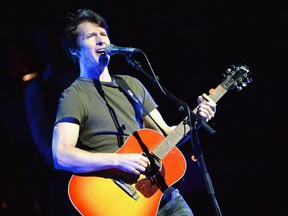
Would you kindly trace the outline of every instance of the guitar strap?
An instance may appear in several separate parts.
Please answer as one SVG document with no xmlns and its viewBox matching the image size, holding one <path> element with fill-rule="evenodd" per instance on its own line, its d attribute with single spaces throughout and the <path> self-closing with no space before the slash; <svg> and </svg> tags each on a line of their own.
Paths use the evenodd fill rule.
<svg viewBox="0 0 288 216">
<path fill-rule="evenodd" d="M 149 113 L 147 109 L 145 107 L 136 96 L 130 88 L 126 82 L 122 77 L 116 75 L 112 75 L 112 76 L 115 80 L 118 85 L 123 89 L 126 94 L 127 95 L 145 112 L 153 121 L 161 131 L 164 135 L 165 136 L 167 136 L 166 132 L 162 129 L 152 117 Z"/>
</svg>

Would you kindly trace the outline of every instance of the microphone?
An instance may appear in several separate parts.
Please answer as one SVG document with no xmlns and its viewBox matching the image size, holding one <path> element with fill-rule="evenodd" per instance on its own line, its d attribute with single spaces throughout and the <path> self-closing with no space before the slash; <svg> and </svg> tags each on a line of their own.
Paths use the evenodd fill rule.
<svg viewBox="0 0 288 216">
<path fill-rule="evenodd" d="M 123 54 L 121 55 L 131 54 L 139 52 L 141 52 L 141 50 L 137 48 L 128 47 L 124 47 L 116 46 L 112 44 L 108 44 L 110 45 L 106 46 L 105 51 L 107 55 L 111 56 L 117 54 Z"/>
</svg>

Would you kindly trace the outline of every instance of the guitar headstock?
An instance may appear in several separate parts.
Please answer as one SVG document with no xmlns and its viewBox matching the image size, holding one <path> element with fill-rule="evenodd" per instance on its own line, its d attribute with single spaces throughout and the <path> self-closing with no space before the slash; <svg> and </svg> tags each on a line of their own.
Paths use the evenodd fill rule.
<svg viewBox="0 0 288 216">
<path fill-rule="evenodd" d="M 239 63 L 237 66 L 233 65 L 231 67 L 227 69 L 225 74 L 223 74 L 224 78 L 224 81 L 221 83 L 222 87 L 223 87 L 228 90 L 237 88 L 236 89 L 238 92 L 248 85 L 248 83 L 252 82 L 252 80 L 250 77 L 252 73 L 251 72 L 249 68 L 245 65 L 243 65 Z"/>
</svg>

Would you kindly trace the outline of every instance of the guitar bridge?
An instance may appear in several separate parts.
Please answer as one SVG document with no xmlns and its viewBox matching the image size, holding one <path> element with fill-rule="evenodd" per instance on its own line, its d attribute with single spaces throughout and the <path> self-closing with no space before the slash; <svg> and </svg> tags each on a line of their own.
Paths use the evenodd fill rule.
<svg viewBox="0 0 288 216">
<path fill-rule="evenodd" d="M 140 197 L 137 193 L 135 189 L 130 185 L 120 180 L 121 181 L 113 179 L 114 183 L 117 185 L 125 192 L 131 197 L 135 200 L 137 201 Z"/>
</svg>

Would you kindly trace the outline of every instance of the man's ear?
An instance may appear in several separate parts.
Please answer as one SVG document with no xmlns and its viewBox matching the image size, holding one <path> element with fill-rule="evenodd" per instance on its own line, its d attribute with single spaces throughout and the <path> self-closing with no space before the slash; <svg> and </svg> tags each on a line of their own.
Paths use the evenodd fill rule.
<svg viewBox="0 0 288 216">
<path fill-rule="evenodd" d="M 74 56 L 80 57 L 80 54 L 78 50 L 76 49 L 69 49 L 69 52 Z"/>
</svg>

